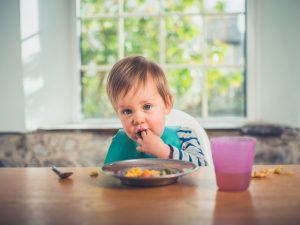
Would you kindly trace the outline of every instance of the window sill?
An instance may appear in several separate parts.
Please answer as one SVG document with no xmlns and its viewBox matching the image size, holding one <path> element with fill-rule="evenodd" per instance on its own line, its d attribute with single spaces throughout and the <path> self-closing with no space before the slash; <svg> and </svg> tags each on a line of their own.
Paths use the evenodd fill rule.
<svg viewBox="0 0 300 225">
<path fill-rule="evenodd" d="M 201 125 L 202 125 L 204 129 L 209 129 L 224 130 L 239 129 L 243 126 L 249 122 L 246 118 L 226 118 L 222 119 L 216 119 L 198 120 Z"/>
<path fill-rule="evenodd" d="M 113 130 L 120 129 L 122 126 L 120 122 L 116 120 L 110 121 L 105 121 L 101 120 L 95 121 L 84 121 L 81 123 L 60 124 L 54 125 L 48 125 L 40 126 L 39 129 L 44 130 Z M 247 123 L 247 119 L 243 118 L 239 119 L 234 118 L 234 119 L 202 120 L 198 120 L 204 129 L 215 130 L 234 130 L 239 129 L 244 125 Z"/>
</svg>

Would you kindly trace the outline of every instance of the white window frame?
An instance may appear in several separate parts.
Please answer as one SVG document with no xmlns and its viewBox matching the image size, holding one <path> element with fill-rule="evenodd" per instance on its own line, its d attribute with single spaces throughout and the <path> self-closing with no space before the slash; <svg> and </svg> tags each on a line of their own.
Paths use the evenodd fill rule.
<svg viewBox="0 0 300 225">
<path fill-rule="evenodd" d="M 206 128 L 222 128 L 226 129 L 237 128 L 248 122 L 258 117 L 259 113 L 256 106 L 258 105 L 259 95 L 254 88 L 257 84 L 256 73 L 253 60 L 254 43 L 253 30 L 255 24 L 254 15 L 254 2 L 246 0 L 246 11 L 245 15 L 246 23 L 246 51 L 247 55 L 245 59 L 246 75 L 246 117 L 231 117 L 209 118 L 207 116 L 208 109 L 204 105 L 202 109 L 202 117 L 197 120 Z M 81 110 L 81 97 L 80 74 L 80 69 L 81 65 L 80 60 L 79 35 L 79 30 L 77 20 L 80 19 L 77 5 L 81 0 L 77 0 L 71 2 L 72 8 L 73 30 L 72 48 L 74 53 L 73 78 L 73 99 L 72 101 L 74 108 L 72 116 L 72 126 L 76 127 L 91 128 L 113 129 L 121 127 L 120 121 L 116 119 L 103 119 L 99 118 L 95 119 L 84 119 Z M 180 65 L 164 64 L 164 51 L 160 51 L 160 65 L 164 68 L 199 68 L 203 70 L 207 67 L 205 63 L 197 65 L 188 65 L 184 64 Z M 160 29 L 162 29 L 163 16 L 170 15 L 190 16 L 195 15 L 205 15 L 202 13 L 162 13 L 158 14 L 150 14 L 148 15 L 160 17 Z M 118 60 L 124 57 L 123 45 L 124 37 L 121 35 L 118 45 Z M 112 17 L 124 18 L 129 17 L 146 16 L 142 14 L 127 14 L 122 12 L 123 7 L 119 7 L 120 16 L 113 15 Z M 122 33 L 124 19 L 118 20 L 118 35 L 123 34 Z M 225 68 L 227 67 L 244 68 L 244 65 L 218 65 L 217 67 Z M 96 69 L 107 70 L 112 65 L 107 66 L 100 66 Z M 163 40 L 163 35 L 161 35 L 160 40 L 161 49 L 165 47 Z M 239 13 L 225 13 L 226 16 L 235 15 L 241 15 L 240 11 Z M 207 103 L 206 91 L 202 97 L 203 102 Z M 106 16 L 97 16 L 96 18 L 106 18 Z M 205 51 L 202 56 L 206 57 Z M 123 0 L 119 0 L 119 2 L 123 2 Z M 205 58 L 202 62 L 206 62 Z M 223 14 L 217 14 L 221 16 Z M 213 68 L 210 65 L 209 68 Z"/>
</svg>

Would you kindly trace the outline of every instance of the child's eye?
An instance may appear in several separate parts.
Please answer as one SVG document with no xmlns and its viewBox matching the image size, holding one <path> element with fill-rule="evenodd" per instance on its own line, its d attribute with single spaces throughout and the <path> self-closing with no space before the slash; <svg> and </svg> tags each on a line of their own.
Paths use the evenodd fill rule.
<svg viewBox="0 0 300 225">
<path fill-rule="evenodd" d="M 153 106 L 149 104 L 145 104 L 143 107 L 144 110 L 150 110 L 152 107 Z"/>
<path fill-rule="evenodd" d="M 124 109 L 123 111 L 122 109 L 122 114 L 127 115 L 131 114 L 133 112 L 129 109 Z"/>
</svg>

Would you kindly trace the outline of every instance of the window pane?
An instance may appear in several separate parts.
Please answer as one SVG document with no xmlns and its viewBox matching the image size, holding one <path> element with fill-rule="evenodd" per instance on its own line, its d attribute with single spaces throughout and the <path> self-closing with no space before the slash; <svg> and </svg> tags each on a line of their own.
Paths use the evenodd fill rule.
<svg viewBox="0 0 300 225">
<path fill-rule="evenodd" d="M 81 14 L 81 16 L 90 16 L 102 14 L 116 14 L 118 11 L 118 0 L 81 0 L 80 10 Z"/>
<path fill-rule="evenodd" d="M 205 12 L 212 13 L 224 13 L 224 12 L 228 13 L 241 12 L 245 12 L 245 0 L 204 0 L 204 8 Z"/>
<path fill-rule="evenodd" d="M 235 64 L 244 65 L 244 50 L 245 28 L 245 16 L 227 16 L 225 17 L 206 17 L 207 35 L 207 51 L 208 55 L 207 59 L 209 64 L 219 65 L 224 64 L 229 64 L 233 65 Z"/>
<path fill-rule="evenodd" d="M 159 51 L 160 47 L 159 40 L 159 21 L 155 18 L 147 17 L 142 18 L 131 18 L 125 19 L 125 55 L 142 55 L 147 58 L 153 60 L 157 62 L 159 61 Z"/>
<path fill-rule="evenodd" d="M 124 0 L 124 12 L 127 13 L 142 13 L 146 14 L 153 13 L 159 13 L 160 9 L 159 8 L 159 1 L 161 0 L 143 0 L 145 1 L 137 0 Z"/>
<path fill-rule="evenodd" d="M 106 77 L 107 71 L 98 72 L 92 71 L 81 72 L 82 76 L 81 78 L 82 86 L 82 108 L 83 114 L 85 118 L 110 118 L 115 116 L 115 113 L 108 99 L 105 86 L 106 84 Z"/>
<path fill-rule="evenodd" d="M 245 102 L 244 77 L 244 71 L 240 69 L 209 69 L 207 76 L 207 85 L 209 116 L 215 117 L 218 116 L 245 116 L 245 107 L 244 100 Z"/>
<path fill-rule="evenodd" d="M 192 0 L 178 1 L 170 0 L 161 1 L 163 2 L 164 11 L 166 12 L 175 13 L 173 12 L 186 13 L 198 13 L 202 12 L 202 0 Z"/>
<path fill-rule="evenodd" d="M 151 60 L 164 65 L 167 70 L 167 75 L 174 98 L 174 107 L 185 111 L 196 117 L 207 116 L 211 117 L 236 116 L 246 116 L 246 106 L 245 79 L 246 68 L 245 51 L 246 18 L 245 7 L 245 0 L 188 0 L 184 1 L 176 0 L 80 0 L 81 17 L 78 17 L 78 24 L 81 30 L 80 43 L 81 56 L 82 110 L 85 118 L 115 118 L 115 113 L 109 101 L 105 91 L 105 84 L 107 71 L 121 56 L 142 55 Z M 119 15 L 119 9 L 125 13 Z"/>
<path fill-rule="evenodd" d="M 178 16 L 174 16 L 165 18 L 166 30 L 166 63 L 191 64 L 198 64 L 202 62 L 202 52 L 201 48 L 202 42 L 202 18 L 199 16 L 186 16 L 182 17 Z"/>
<path fill-rule="evenodd" d="M 117 19 L 103 19 L 101 20 L 83 20 L 81 24 L 82 28 L 81 39 L 81 55 L 82 65 L 95 65 L 110 64 L 116 61 L 118 55 L 117 51 L 118 47 L 117 32 Z"/>
<path fill-rule="evenodd" d="M 201 70 L 197 69 L 167 69 L 167 76 L 170 88 L 173 95 L 174 101 L 174 108 L 182 110 L 188 112 L 192 115 L 197 117 L 201 117 L 202 103 L 202 94 L 203 90 L 202 88 L 203 78 Z"/>
</svg>

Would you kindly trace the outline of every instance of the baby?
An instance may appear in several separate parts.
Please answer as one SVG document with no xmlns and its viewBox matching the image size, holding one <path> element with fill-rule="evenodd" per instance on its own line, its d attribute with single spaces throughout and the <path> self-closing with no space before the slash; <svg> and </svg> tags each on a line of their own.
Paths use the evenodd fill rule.
<svg viewBox="0 0 300 225">
<path fill-rule="evenodd" d="M 112 68 L 108 76 L 107 83 L 107 94 L 122 124 L 123 129 L 120 129 L 113 139 L 105 159 L 104 164 L 121 160 L 143 158 L 151 158 L 174 159 L 189 161 L 201 166 L 207 165 L 202 149 L 200 147 L 200 143 L 195 133 L 190 128 L 176 127 L 165 127 L 166 116 L 171 112 L 173 104 L 172 94 L 170 92 L 164 72 L 158 65 L 141 56 L 134 56 L 125 58 L 117 62 Z"/>
</svg>

